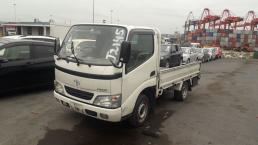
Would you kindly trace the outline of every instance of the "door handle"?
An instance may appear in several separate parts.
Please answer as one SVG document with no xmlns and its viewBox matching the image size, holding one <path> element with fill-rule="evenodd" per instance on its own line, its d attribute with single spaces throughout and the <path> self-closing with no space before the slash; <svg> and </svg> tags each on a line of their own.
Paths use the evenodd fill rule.
<svg viewBox="0 0 258 145">
<path fill-rule="evenodd" d="M 153 71 L 150 73 L 150 77 L 154 76 L 155 75 L 155 71 Z"/>
</svg>

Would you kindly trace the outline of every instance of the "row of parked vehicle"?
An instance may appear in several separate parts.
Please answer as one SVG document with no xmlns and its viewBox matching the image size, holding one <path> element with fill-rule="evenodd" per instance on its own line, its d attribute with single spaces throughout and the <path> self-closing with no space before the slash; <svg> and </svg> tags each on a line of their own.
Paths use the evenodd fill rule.
<svg viewBox="0 0 258 145">
<path fill-rule="evenodd" d="M 180 47 L 180 45 L 178 44 L 162 44 L 161 49 L 161 58 L 160 65 L 161 67 L 165 67 L 167 68 L 179 66 L 184 64 L 188 64 L 197 61 L 206 62 L 221 58 L 222 56 L 222 51 L 220 47 L 201 48 L 195 47 L 197 46 L 185 47 Z"/>
<path fill-rule="evenodd" d="M 205 48 L 200 48 L 186 47 L 182 47 L 183 53 L 183 62 L 185 63 L 189 63 L 195 61 L 199 61 L 206 62 L 214 60 L 222 57 L 222 52 L 220 48 L 219 47 Z"/>
</svg>

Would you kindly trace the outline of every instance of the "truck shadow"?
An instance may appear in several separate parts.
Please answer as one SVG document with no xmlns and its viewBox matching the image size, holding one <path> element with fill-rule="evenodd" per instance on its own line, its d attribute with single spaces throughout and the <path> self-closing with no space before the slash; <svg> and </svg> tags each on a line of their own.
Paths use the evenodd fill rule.
<svg viewBox="0 0 258 145">
<path fill-rule="evenodd" d="M 143 144 L 150 145 L 166 145 L 173 144 L 169 140 L 167 134 L 162 133 L 162 128 L 165 128 L 162 124 L 163 122 L 173 115 L 174 111 L 168 110 L 164 110 L 157 105 L 158 109 L 153 113 L 148 121 L 145 126 L 138 128 L 134 128 L 130 127 L 126 121 L 118 123 L 112 123 L 106 122 L 83 116 L 83 120 L 78 124 L 73 127 L 72 131 L 60 129 L 54 130 L 48 128 L 44 138 L 39 141 L 37 145 L 145 145 Z M 163 99 L 159 99 L 158 102 L 162 103 L 163 101 L 167 101 Z"/>
</svg>

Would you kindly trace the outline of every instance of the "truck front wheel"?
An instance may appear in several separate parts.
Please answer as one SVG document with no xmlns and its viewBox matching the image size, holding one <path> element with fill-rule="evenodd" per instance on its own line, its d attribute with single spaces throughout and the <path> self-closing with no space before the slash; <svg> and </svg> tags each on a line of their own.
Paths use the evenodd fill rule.
<svg viewBox="0 0 258 145">
<path fill-rule="evenodd" d="M 186 100 L 186 99 L 188 95 L 189 90 L 189 86 L 187 82 L 184 82 L 182 87 L 181 91 L 175 91 L 175 99 L 178 101 L 182 101 Z"/>
<path fill-rule="evenodd" d="M 138 98 L 135 106 L 134 109 L 132 116 L 129 119 L 129 123 L 134 127 L 138 127 L 143 125 L 147 119 L 149 115 L 150 111 L 150 101 L 148 97 L 144 94 L 141 94 Z"/>
</svg>

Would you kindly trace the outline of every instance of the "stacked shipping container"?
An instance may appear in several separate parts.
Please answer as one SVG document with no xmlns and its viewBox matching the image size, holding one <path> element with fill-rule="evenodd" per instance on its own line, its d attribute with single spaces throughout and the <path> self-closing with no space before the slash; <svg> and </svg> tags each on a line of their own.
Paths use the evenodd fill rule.
<svg viewBox="0 0 258 145">
<path fill-rule="evenodd" d="M 187 41 L 200 43 L 203 45 L 215 46 L 219 46 L 226 49 L 244 48 L 248 50 L 248 51 L 252 51 L 254 49 L 252 48 L 258 47 L 258 33 L 257 31 L 237 30 L 208 29 L 205 29 L 201 31 L 203 32 L 188 32 L 186 37 Z"/>
</svg>

